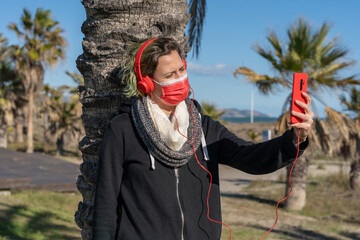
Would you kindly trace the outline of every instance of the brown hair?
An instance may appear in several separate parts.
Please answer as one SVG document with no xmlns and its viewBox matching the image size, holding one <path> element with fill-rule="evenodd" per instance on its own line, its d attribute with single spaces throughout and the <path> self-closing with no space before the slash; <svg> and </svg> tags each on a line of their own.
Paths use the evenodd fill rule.
<svg viewBox="0 0 360 240">
<path fill-rule="evenodd" d="M 148 76 L 152 77 L 152 76 L 155 71 L 157 67 L 159 57 L 170 54 L 172 50 L 173 51 L 176 50 L 182 59 L 182 53 L 179 45 L 174 39 L 167 37 L 162 37 L 155 40 L 148 45 L 143 51 L 140 64 L 142 76 Z"/>
<path fill-rule="evenodd" d="M 182 53 L 180 46 L 173 38 L 167 37 L 160 37 L 147 45 L 142 54 L 140 63 L 141 73 L 143 77 L 148 76 L 152 77 L 157 67 L 159 57 L 170 54 L 173 50 L 177 51 L 181 58 L 183 58 Z M 131 46 L 129 53 L 129 57 L 123 65 L 120 73 L 120 77 L 124 84 L 123 92 L 124 96 L 129 98 L 134 97 L 139 97 L 144 95 L 137 90 L 137 80 L 135 75 L 134 66 L 135 58 L 137 53 L 140 48 L 147 40 L 140 44 L 138 43 Z"/>
</svg>

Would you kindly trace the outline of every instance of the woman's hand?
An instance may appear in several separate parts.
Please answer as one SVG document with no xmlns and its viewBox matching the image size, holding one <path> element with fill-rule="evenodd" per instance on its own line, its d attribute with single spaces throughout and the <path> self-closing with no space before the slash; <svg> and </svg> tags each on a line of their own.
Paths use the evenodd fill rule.
<svg viewBox="0 0 360 240">
<path fill-rule="evenodd" d="M 300 143 L 304 142 L 310 133 L 312 122 L 313 124 L 313 119 L 314 115 L 310 108 L 311 102 L 311 98 L 307 93 L 303 92 L 302 91 L 302 95 L 306 98 L 306 103 L 296 100 L 295 102 L 298 106 L 302 107 L 305 111 L 305 113 L 301 113 L 293 111 L 290 113 L 294 116 L 299 118 L 303 120 L 301 123 L 296 123 L 294 124 L 288 123 L 288 126 L 294 128 L 294 133 L 293 140 L 296 144 L 298 139 L 299 130 L 300 128 L 300 137 L 299 141 Z"/>
</svg>

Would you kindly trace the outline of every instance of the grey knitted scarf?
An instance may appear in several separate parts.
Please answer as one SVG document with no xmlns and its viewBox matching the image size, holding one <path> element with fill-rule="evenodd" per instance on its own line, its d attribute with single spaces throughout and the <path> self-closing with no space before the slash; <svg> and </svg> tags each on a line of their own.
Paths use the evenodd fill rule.
<svg viewBox="0 0 360 240">
<path fill-rule="evenodd" d="M 138 99 L 137 99 L 132 102 L 132 117 L 136 128 L 140 136 L 147 147 L 156 159 L 160 161 L 166 165 L 172 167 L 179 167 L 185 165 L 194 153 L 192 145 L 188 140 L 185 143 L 179 151 L 174 151 L 164 142 L 156 128 L 149 111 L 147 103 L 147 98 L 143 97 Z M 189 112 L 189 124 L 187 136 L 193 142 L 195 138 L 195 151 L 199 147 L 201 140 L 201 121 L 198 110 L 194 105 L 191 100 L 187 98 L 186 100 L 187 108 Z M 194 122 L 191 115 L 191 108 L 192 110 L 192 114 L 194 118 Z M 194 127 L 194 123 L 195 121 L 195 129 Z"/>
</svg>

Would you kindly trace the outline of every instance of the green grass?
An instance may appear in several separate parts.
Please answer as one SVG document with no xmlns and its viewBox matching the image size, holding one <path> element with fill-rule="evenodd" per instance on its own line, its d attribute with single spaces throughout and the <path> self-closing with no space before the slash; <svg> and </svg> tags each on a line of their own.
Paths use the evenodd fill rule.
<svg viewBox="0 0 360 240">
<path fill-rule="evenodd" d="M 80 239 L 79 229 L 74 222 L 74 214 L 77 208 L 77 204 L 81 199 L 80 193 L 55 193 L 43 191 L 21 191 L 12 193 L 11 196 L 0 196 L 0 240 L 19 240 L 32 239 L 40 240 L 57 239 L 61 240 Z"/>
<path fill-rule="evenodd" d="M 360 192 L 352 191 L 349 186 L 349 178 L 347 174 L 338 173 L 338 174 L 322 177 L 311 178 L 312 183 L 308 188 L 308 201 L 306 206 L 301 213 L 305 215 L 311 215 L 325 219 L 334 219 L 341 221 L 356 222 L 360 224 L 360 203 L 359 205 Z"/>
<path fill-rule="evenodd" d="M 287 211 L 280 207 L 278 211 L 279 218 L 277 224 L 273 230 L 263 238 L 264 240 L 295 239 L 325 239 L 329 240 L 346 239 L 360 239 L 360 193 L 348 189 L 348 176 L 344 174 L 337 174 L 325 177 L 309 177 L 307 191 L 307 203 L 304 209 L 300 211 Z M 81 198 L 80 194 L 60 193 L 54 193 L 42 191 L 22 191 L 13 193 L 9 196 L 0 196 L 0 240 L 22 240 L 29 239 L 40 240 L 51 239 L 60 240 L 81 239 L 79 230 L 74 221 L 74 214 L 77 209 L 77 205 Z M 253 182 L 250 186 L 239 193 L 230 195 L 225 195 L 221 197 L 222 204 L 223 222 L 230 226 L 232 234 L 232 240 L 248 240 L 259 239 L 271 228 L 275 221 L 275 208 L 277 201 L 283 198 L 285 185 L 280 182 L 267 182 L 262 180 Z M 223 225 L 222 240 L 229 239 L 229 229 Z"/>
</svg>

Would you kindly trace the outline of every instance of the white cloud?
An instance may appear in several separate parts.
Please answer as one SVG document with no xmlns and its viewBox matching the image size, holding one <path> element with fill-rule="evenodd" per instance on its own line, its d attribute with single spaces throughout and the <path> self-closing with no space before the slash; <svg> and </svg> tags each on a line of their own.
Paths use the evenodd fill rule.
<svg viewBox="0 0 360 240">
<path fill-rule="evenodd" d="M 213 75 L 217 76 L 222 75 L 232 74 L 233 70 L 231 66 L 226 64 L 207 65 L 203 65 L 192 63 L 191 62 L 187 64 L 187 70 L 188 72 L 200 75 L 208 76 Z"/>
</svg>

